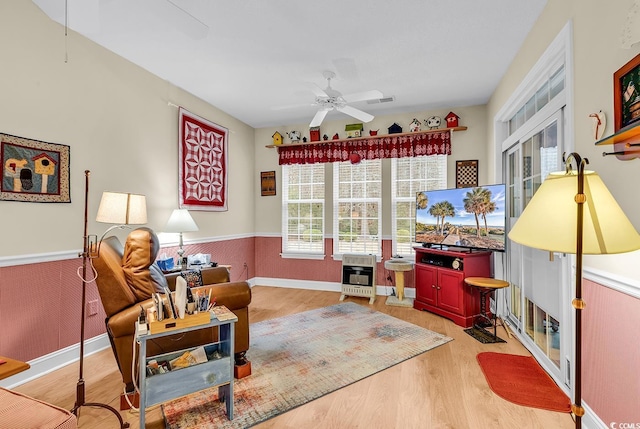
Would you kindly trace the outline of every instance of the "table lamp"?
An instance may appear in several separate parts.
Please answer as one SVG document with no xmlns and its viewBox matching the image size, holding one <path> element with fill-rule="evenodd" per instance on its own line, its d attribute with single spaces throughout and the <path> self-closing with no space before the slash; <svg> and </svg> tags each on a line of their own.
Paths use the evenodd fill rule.
<svg viewBox="0 0 640 429">
<path fill-rule="evenodd" d="M 572 153 L 564 160 L 566 171 L 549 174 L 525 208 L 508 235 L 510 239 L 519 244 L 551 252 L 576 253 L 576 277 L 575 298 L 572 302 L 575 312 L 575 370 L 574 403 L 571 408 L 575 418 L 575 428 L 581 428 L 581 418 L 584 414 L 584 409 L 581 404 L 582 356 L 582 325 L 581 310 L 585 308 L 585 303 L 582 299 L 582 266 L 583 254 L 612 254 L 628 252 L 640 249 L 640 236 L 597 174 L 592 171 L 585 171 L 585 166 L 589 162 L 576 153 Z M 572 161 L 577 163 L 577 171 L 571 168 Z"/>
<path fill-rule="evenodd" d="M 179 233 L 179 248 L 177 252 L 179 257 L 179 263 L 183 268 L 187 265 L 183 257 L 184 252 L 183 245 L 183 232 L 194 232 L 200 230 L 187 209 L 174 209 L 166 225 L 164 232 L 175 233 Z"/>
</svg>

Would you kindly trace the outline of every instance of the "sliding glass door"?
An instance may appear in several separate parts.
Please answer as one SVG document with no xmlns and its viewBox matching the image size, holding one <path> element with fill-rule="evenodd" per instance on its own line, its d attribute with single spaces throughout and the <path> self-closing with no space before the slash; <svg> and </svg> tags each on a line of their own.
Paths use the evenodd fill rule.
<svg viewBox="0 0 640 429">
<path fill-rule="evenodd" d="M 509 318 L 513 325 L 522 333 L 525 340 L 536 346 L 553 365 L 559 376 L 561 368 L 561 336 L 564 326 L 560 306 L 562 299 L 562 283 L 564 266 L 561 255 L 549 255 L 549 253 L 523 246 L 510 241 L 507 266 L 507 276 L 511 285 L 508 292 Z M 509 228 L 514 225 L 521 213 L 549 173 L 561 169 L 562 159 L 562 109 L 541 121 L 505 152 L 505 157 Z M 554 207 L 549 207 L 551 213 Z"/>
</svg>

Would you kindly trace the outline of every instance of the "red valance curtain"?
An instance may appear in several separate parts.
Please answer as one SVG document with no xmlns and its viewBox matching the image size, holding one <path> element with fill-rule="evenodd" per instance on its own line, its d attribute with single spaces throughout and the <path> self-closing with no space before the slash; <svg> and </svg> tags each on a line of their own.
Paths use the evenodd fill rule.
<svg viewBox="0 0 640 429">
<path fill-rule="evenodd" d="M 448 129 L 441 132 L 395 134 L 345 140 L 329 141 L 318 143 L 309 143 L 301 145 L 286 145 L 278 146 L 279 160 L 279 165 L 326 163 L 349 161 L 356 162 L 362 160 L 369 160 L 383 158 L 399 158 L 442 154 L 451 155 L 451 133 Z"/>
</svg>

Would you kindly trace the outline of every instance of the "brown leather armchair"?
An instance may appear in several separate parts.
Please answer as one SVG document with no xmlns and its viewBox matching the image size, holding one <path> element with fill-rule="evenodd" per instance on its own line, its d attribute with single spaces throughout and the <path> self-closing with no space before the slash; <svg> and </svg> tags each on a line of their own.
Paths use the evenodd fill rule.
<svg viewBox="0 0 640 429">
<path fill-rule="evenodd" d="M 127 392 L 133 392 L 132 362 L 133 344 L 135 325 L 142 308 L 146 309 L 154 305 L 150 294 L 162 291 L 162 286 L 167 286 L 173 291 L 175 287 L 175 280 L 181 273 L 174 273 L 165 277 L 154 262 L 159 249 L 159 242 L 154 232 L 147 228 L 138 228 L 128 235 L 124 250 L 117 237 L 113 236 L 104 239 L 101 243 L 98 256 L 93 263 L 97 273 L 96 282 L 101 300 L 106 313 L 106 328 Z M 218 305 L 224 305 L 236 314 L 238 318 L 235 328 L 235 341 L 234 348 L 236 365 L 244 367 L 244 371 L 236 371 L 246 375 L 248 365 L 244 355 L 249 347 L 249 331 L 248 306 L 251 301 L 251 291 L 247 282 L 230 282 L 228 269 L 222 267 L 202 269 L 203 289 L 212 289 Z M 147 355 L 151 356 L 189 348 L 217 341 L 217 328 L 208 328 L 166 337 L 147 343 Z"/>
</svg>

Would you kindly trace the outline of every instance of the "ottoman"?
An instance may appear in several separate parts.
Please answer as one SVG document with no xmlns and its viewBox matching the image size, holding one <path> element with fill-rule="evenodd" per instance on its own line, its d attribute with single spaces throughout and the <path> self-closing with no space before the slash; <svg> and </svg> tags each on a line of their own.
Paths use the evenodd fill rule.
<svg viewBox="0 0 640 429">
<path fill-rule="evenodd" d="M 77 429 L 77 421 L 76 416 L 69 411 L 16 392 L 2 388 L 0 388 L 0 429 L 31 429 L 35 428 L 48 429 Z"/>
</svg>

